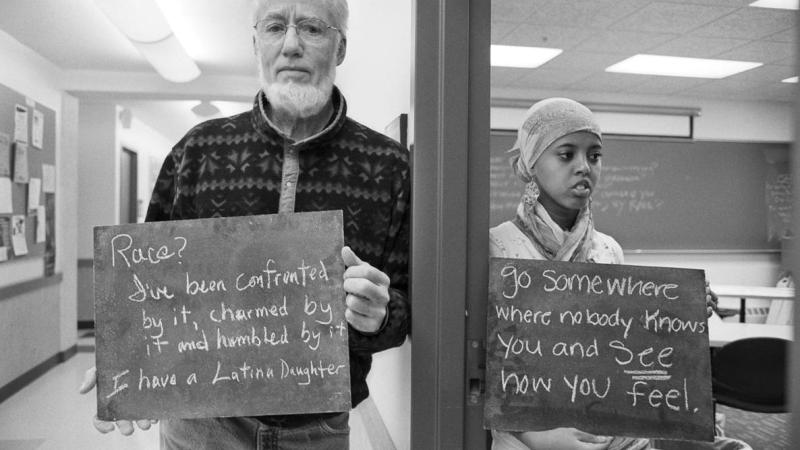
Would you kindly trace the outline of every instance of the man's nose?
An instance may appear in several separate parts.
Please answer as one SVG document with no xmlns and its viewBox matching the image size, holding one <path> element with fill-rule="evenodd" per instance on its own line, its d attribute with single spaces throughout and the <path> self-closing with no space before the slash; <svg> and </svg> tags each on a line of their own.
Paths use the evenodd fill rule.
<svg viewBox="0 0 800 450">
<path fill-rule="evenodd" d="M 298 55 L 302 54 L 302 46 L 295 26 L 288 26 L 285 33 L 283 41 L 282 49 L 282 53 L 286 56 Z"/>
</svg>

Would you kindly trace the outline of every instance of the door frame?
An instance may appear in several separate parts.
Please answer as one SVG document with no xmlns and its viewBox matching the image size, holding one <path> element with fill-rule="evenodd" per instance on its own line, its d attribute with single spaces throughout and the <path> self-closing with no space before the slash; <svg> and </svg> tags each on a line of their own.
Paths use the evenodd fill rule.
<svg viewBox="0 0 800 450">
<path fill-rule="evenodd" d="M 489 210 L 489 88 L 490 2 L 483 0 L 416 0 L 412 8 L 415 24 L 411 112 L 412 174 L 412 238 L 411 251 L 412 347 L 411 448 L 486 449 L 485 433 L 480 425 L 482 407 L 468 403 L 469 388 L 466 379 L 475 372 L 466 366 L 466 331 L 476 327 L 467 325 L 466 316 L 479 317 L 469 306 L 486 296 Z M 485 328 L 478 326 L 482 337 Z"/>
</svg>

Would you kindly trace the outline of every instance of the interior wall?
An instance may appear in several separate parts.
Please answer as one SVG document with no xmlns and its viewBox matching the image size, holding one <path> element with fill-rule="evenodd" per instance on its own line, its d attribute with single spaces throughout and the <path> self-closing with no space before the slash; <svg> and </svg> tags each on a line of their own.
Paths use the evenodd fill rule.
<svg viewBox="0 0 800 450">
<path fill-rule="evenodd" d="M 783 103 L 698 100 L 649 98 L 618 98 L 594 95 L 574 96 L 561 92 L 552 95 L 565 95 L 587 102 L 601 102 L 623 104 L 699 107 L 701 111 L 694 123 L 694 139 L 705 140 L 768 142 L 792 142 L 794 135 L 792 105 Z M 705 270 L 710 284 L 774 286 L 781 268 L 781 255 L 777 252 L 705 252 L 649 252 L 643 253 L 625 252 L 625 264 L 693 268 Z M 524 108 L 492 108 L 491 123 L 493 129 L 517 129 L 522 119 Z M 613 236 L 615 230 L 601 230 Z M 537 98 L 552 96 L 545 94 Z"/>
<path fill-rule="evenodd" d="M 134 115 L 127 126 L 121 123 L 117 129 L 120 146 L 133 151 L 137 154 L 138 160 L 137 174 L 138 178 L 137 183 L 138 215 L 138 222 L 143 222 L 147 207 L 158 172 L 164 159 L 171 149 L 174 143 Z"/>
<path fill-rule="evenodd" d="M 410 113 L 412 23 L 411 18 L 411 0 L 396 0 L 388 2 L 363 1 L 351 6 L 348 35 L 348 52 L 342 65 L 338 68 L 336 82 L 347 99 L 349 116 L 373 129 L 383 132 L 386 126 L 401 113 Z M 364 48 L 368 50 L 352 51 Z"/>
<path fill-rule="evenodd" d="M 60 150 L 56 155 L 56 164 L 58 168 L 56 200 L 56 271 L 63 274 L 59 294 L 61 299 L 59 313 L 61 337 L 61 351 L 65 350 L 77 342 L 77 304 L 78 300 L 77 279 L 78 268 L 77 260 L 78 208 L 78 124 L 79 104 L 76 98 L 68 94 L 63 94 L 60 133 Z"/>
<path fill-rule="evenodd" d="M 54 110 L 57 118 L 56 130 L 56 155 L 60 152 L 59 134 L 61 115 L 61 97 L 62 93 L 59 89 L 58 81 L 61 70 L 22 44 L 0 29 L 0 52 L 3 56 L 3 66 L 14 70 L 0 70 L 0 83 Z M 44 267 L 42 258 L 22 258 L 14 261 L 0 263 L 0 287 L 11 285 L 23 281 L 40 278 L 44 275 Z M 57 181 L 61 179 L 58 172 L 61 167 L 57 167 Z M 57 265 L 59 260 L 59 249 L 57 246 Z"/>
<path fill-rule="evenodd" d="M 90 260 L 93 256 L 93 226 L 112 225 L 118 223 L 118 197 L 119 187 L 117 187 L 119 159 L 118 155 L 116 107 L 114 103 L 80 100 L 79 121 L 78 194 L 78 204 L 81 212 L 78 218 L 78 258 Z"/>
<path fill-rule="evenodd" d="M 76 298 L 74 287 L 75 240 L 73 234 L 76 215 L 73 163 L 77 158 L 74 139 L 75 110 L 64 111 L 61 102 L 67 103 L 65 95 L 60 88 L 59 80 L 63 74 L 60 69 L 0 30 L 0 52 L 5 70 L 0 71 L 0 83 L 56 111 L 56 273 L 61 275 L 64 281 L 0 298 L 0 339 L 3 343 L 0 353 L 0 387 L 38 365 L 75 345 L 77 340 L 74 318 Z M 0 263 L 0 288 L 11 288 L 5 292 L 13 292 L 13 286 L 22 282 L 40 280 L 44 274 L 43 257 Z"/>
<path fill-rule="evenodd" d="M 78 182 L 77 201 L 79 210 L 77 232 L 77 261 L 78 265 L 77 288 L 78 295 L 77 316 L 78 321 L 93 321 L 93 274 L 92 269 L 93 247 L 93 227 L 101 225 L 113 225 L 118 223 L 118 192 L 119 148 L 116 131 L 117 123 L 117 107 L 111 102 L 81 100 L 79 105 L 78 136 Z"/>
</svg>

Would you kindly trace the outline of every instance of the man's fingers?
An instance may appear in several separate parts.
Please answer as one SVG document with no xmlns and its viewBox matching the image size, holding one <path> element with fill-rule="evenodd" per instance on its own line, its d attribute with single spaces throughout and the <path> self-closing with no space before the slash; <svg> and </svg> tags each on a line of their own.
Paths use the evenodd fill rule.
<svg viewBox="0 0 800 450">
<path fill-rule="evenodd" d="M 80 394 L 86 394 L 94 388 L 96 384 L 96 367 L 92 367 L 85 372 L 83 381 L 79 389 Z"/>
<path fill-rule="evenodd" d="M 134 431 L 133 422 L 126 420 L 119 420 L 115 422 L 119 429 L 120 433 L 126 436 L 132 435 Z"/>
<path fill-rule="evenodd" d="M 151 420 L 147 419 L 143 420 L 137 420 L 136 423 L 138 427 L 142 430 L 149 430 L 152 424 Z"/>
<path fill-rule="evenodd" d="M 383 320 L 372 319 L 355 312 L 351 309 L 345 309 L 345 317 L 348 323 L 354 328 L 359 331 L 367 333 L 375 333 L 379 328 Z"/>
<path fill-rule="evenodd" d="M 361 263 L 363 264 L 348 267 L 343 274 L 343 278 L 346 280 L 352 278 L 364 278 L 378 285 L 389 287 L 390 283 L 390 279 L 385 273 L 372 266 L 367 263 Z"/>
<path fill-rule="evenodd" d="M 352 266 L 361 264 L 362 262 L 354 252 L 348 246 L 344 246 L 341 251 L 341 255 L 343 259 L 345 266 L 349 267 Z"/>
<path fill-rule="evenodd" d="M 389 293 L 387 287 L 377 285 L 363 278 L 351 278 L 344 280 L 343 287 L 348 296 L 353 295 L 364 298 L 366 300 L 370 300 L 380 307 L 389 302 Z"/>
<path fill-rule="evenodd" d="M 101 420 L 96 416 L 94 416 L 93 421 L 94 427 L 100 432 L 104 434 L 108 433 L 114 430 L 115 426 L 114 422 L 105 421 Z"/>
<path fill-rule="evenodd" d="M 603 444 L 608 442 L 609 438 L 605 436 L 601 436 L 595 435 L 579 430 L 575 430 L 577 439 L 582 442 L 589 443 Z"/>
<path fill-rule="evenodd" d="M 385 306 L 380 306 L 370 301 L 356 295 L 348 294 L 346 297 L 346 304 L 348 309 L 362 316 L 378 319 L 377 318 L 382 319 L 385 314 Z"/>
</svg>

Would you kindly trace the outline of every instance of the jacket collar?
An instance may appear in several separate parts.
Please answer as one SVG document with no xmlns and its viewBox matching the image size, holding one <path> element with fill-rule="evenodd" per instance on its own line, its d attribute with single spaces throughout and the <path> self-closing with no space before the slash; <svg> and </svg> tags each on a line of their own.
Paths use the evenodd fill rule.
<svg viewBox="0 0 800 450">
<path fill-rule="evenodd" d="M 296 142 L 278 130 L 268 118 L 266 114 L 268 102 L 263 90 L 259 90 L 255 98 L 251 116 L 252 123 L 256 131 L 263 136 L 271 140 L 275 140 L 285 142 L 295 146 L 302 147 L 315 143 L 321 143 L 329 140 L 334 137 L 345 123 L 347 109 L 345 100 L 338 88 L 335 85 L 332 90 L 331 98 L 334 108 L 334 113 L 331 119 L 328 123 L 320 132 L 301 141 Z"/>
</svg>

